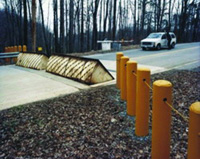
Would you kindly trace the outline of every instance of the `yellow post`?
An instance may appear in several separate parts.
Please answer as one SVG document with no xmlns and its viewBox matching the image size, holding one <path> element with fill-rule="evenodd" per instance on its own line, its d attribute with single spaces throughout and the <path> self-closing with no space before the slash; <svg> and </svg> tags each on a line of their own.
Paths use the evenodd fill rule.
<svg viewBox="0 0 200 159">
<path fill-rule="evenodd" d="M 188 159 L 199 159 L 200 157 L 200 102 L 196 102 L 192 104 L 189 109 L 190 109 L 189 117 L 189 127 L 188 144 Z"/>
<path fill-rule="evenodd" d="M 17 46 L 14 46 L 14 48 L 13 52 L 17 52 Z"/>
<path fill-rule="evenodd" d="M 136 78 L 137 70 L 137 62 L 133 61 L 129 61 L 125 64 L 127 64 L 127 69 L 126 73 L 127 77 L 126 76 L 127 80 L 127 114 L 131 116 L 135 116 L 136 114 L 136 82 L 137 76 Z"/>
<path fill-rule="evenodd" d="M 172 85 L 169 81 L 163 80 L 158 80 L 153 83 L 153 106 L 152 125 L 152 159 L 169 159 L 170 157 L 170 140 L 171 134 L 170 130 L 171 120 L 171 108 L 164 102 L 167 101 L 171 106 L 172 102 Z"/>
<path fill-rule="evenodd" d="M 42 50 L 42 47 L 38 47 L 38 52 L 42 52 L 43 48 Z"/>
<path fill-rule="evenodd" d="M 27 52 L 27 46 L 25 45 L 23 45 L 23 52 Z"/>
<path fill-rule="evenodd" d="M 8 45 L 7 50 L 7 52 L 10 52 L 10 47 Z"/>
<path fill-rule="evenodd" d="M 11 46 L 10 52 L 14 52 L 14 48 L 15 47 Z"/>
<path fill-rule="evenodd" d="M 149 88 L 146 84 L 146 82 L 149 86 L 150 80 L 150 69 L 146 68 L 139 68 L 137 71 L 137 88 L 136 105 L 136 119 L 135 128 L 136 126 L 135 134 L 138 136 L 144 136 L 148 135 L 149 131 L 149 97 L 150 95 Z"/>
<path fill-rule="evenodd" d="M 18 47 L 18 51 L 21 52 L 22 50 L 22 46 L 20 44 Z"/>
<path fill-rule="evenodd" d="M 119 90 L 120 88 L 120 60 L 123 55 L 123 53 L 122 52 L 118 52 L 116 55 L 116 74 L 117 72 L 116 79 L 116 85 Z"/>
<path fill-rule="evenodd" d="M 126 100 L 126 62 L 130 59 L 126 56 L 122 56 L 120 60 L 120 88 L 121 92 L 120 96 L 122 100 Z"/>
<path fill-rule="evenodd" d="M 4 52 L 7 52 L 7 47 L 5 47 L 4 50 Z"/>
</svg>

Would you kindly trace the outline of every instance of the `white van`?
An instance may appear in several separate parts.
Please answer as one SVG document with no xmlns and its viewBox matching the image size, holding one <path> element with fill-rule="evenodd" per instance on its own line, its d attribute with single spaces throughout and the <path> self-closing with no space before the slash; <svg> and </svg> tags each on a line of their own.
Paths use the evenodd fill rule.
<svg viewBox="0 0 200 159">
<path fill-rule="evenodd" d="M 146 38 L 142 40 L 141 41 L 141 47 L 144 51 L 145 50 L 148 48 L 154 48 L 158 50 L 160 50 L 162 48 L 168 48 L 168 43 L 167 36 L 165 32 L 159 32 L 157 33 L 152 33 Z M 171 48 L 174 48 L 176 44 L 176 37 L 174 33 L 170 32 L 169 34 L 171 35 Z"/>
</svg>

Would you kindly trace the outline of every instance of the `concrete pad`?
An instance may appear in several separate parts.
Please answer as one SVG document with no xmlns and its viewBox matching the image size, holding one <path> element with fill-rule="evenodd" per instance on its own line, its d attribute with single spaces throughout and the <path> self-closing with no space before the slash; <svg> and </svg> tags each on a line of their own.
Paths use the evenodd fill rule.
<svg viewBox="0 0 200 159">
<path fill-rule="evenodd" d="M 43 71 L 34 70 L 23 68 L 16 66 L 11 65 L 9 66 L 0 66 L 0 110 L 6 109 L 15 106 L 33 102 L 37 101 L 51 98 L 56 97 L 67 94 L 73 93 L 79 91 L 79 89 L 86 89 L 90 87 L 74 81 L 68 79 L 64 79 L 58 76 L 54 75 L 52 75 Z"/>
<path fill-rule="evenodd" d="M 106 60 L 100 60 L 102 63 L 114 77 L 115 79 L 116 77 L 116 61 Z M 144 65 L 138 64 L 138 67 L 145 67 L 150 69 L 151 70 L 151 74 L 153 74 L 166 71 L 167 70 L 163 67 L 159 67 L 147 65 Z"/>
</svg>

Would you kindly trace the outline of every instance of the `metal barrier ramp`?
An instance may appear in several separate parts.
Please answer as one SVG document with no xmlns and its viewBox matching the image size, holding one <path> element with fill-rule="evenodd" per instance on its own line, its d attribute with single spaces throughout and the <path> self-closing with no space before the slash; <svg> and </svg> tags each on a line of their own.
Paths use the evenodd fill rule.
<svg viewBox="0 0 200 159">
<path fill-rule="evenodd" d="M 79 57 L 64 55 L 52 55 L 49 59 L 46 71 L 49 72 L 65 77 L 80 81 L 81 82 L 89 84 L 95 84 L 104 82 L 109 81 L 114 79 L 113 77 L 102 64 L 99 60 L 87 58 Z"/>
<path fill-rule="evenodd" d="M 28 68 L 39 69 L 37 70 L 42 70 L 46 69 L 48 60 L 48 57 L 42 54 L 30 53 L 20 53 L 17 58 L 17 61 L 16 65 Z"/>
</svg>

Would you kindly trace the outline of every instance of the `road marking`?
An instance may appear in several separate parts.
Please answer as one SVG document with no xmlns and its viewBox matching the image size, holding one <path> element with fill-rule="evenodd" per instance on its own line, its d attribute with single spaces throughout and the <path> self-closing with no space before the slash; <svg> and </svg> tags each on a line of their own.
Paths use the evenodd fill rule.
<svg viewBox="0 0 200 159">
<path fill-rule="evenodd" d="M 165 52 L 163 53 L 159 53 L 151 55 L 146 55 L 144 56 L 131 58 L 131 60 L 137 59 L 135 60 L 146 58 L 159 56 L 166 55 L 178 52 L 183 50 L 187 51 L 185 50 L 190 50 L 200 48 L 198 45 L 197 47 L 187 48 L 188 49 L 183 49 L 172 51 Z M 179 52 L 182 53 L 186 53 L 184 52 Z"/>
<path fill-rule="evenodd" d="M 173 69 L 178 68 L 189 65 L 196 63 L 200 63 L 200 59 L 198 60 L 197 60 L 190 62 L 178 65 L 178 66 L 168 68 L 169 70 Z"/>
</svg>

